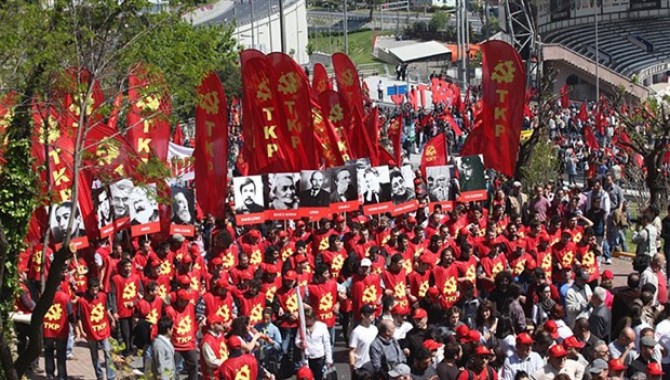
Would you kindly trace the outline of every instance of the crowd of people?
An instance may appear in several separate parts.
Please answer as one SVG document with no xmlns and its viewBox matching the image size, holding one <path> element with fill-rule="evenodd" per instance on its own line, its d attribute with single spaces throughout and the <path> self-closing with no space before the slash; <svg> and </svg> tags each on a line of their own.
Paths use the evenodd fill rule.
<svg viewBox="0 0 670 380">
<path fill-rule="evenodd" d="M 167 242 L 122 235 L 101 241 L 70 259 L 43 326 L 45 372 L 48 379 L 67 379 L 67 362 L 76 339 L 86 342 L 97 379 L 116 379 L 119 367 L 113 363 L 114 357 L 132 358 L 141 354 L 148 378 L 175 379 L 182 373 L 190 379 L 283 379 L 295 375 L 298 380 L 321 380 L 336 375 L 334 353 L 337 342 L 345 343 L 351 379 L 520 380 L 660 379 L 670 375 L 670 315 L 665 308 L 668 301 L 664 239 L 670 239 L 670 218 L 661 219 L 655 207 L 644 208 L 633 222 L 614 166 L 627 164 L 609 156 L 595 172 L 582 169 L 589 180 L 579 187 L 566 164 L 567 188 L 560 177 L 523 192 L 523 183 L 489 175 L 487 201 L 455 204 L 450 211 L 431 201 L 432 184 L 417 170 L 415 186 L 419 209 L 405 214 L 367 216 L 355 211 L 313 221 L 305 219 L 244 226 L 207 216 L 198 222 L 195 237 L 173 234 Z M 21 287 L 15 307 L 29 315 L 39 295 L 40 281 L 47 274 L 54 252 L 37 244 L 26 249 L 19 264 Z M 410 154 L 435 133 L 446 133 L 453 150 L 463 142 L 446 123 L 421 121 L 430 114 L 406 119 L 405 148 Z M 630 229 L 637 253 L 625 288 L 613 290 L 612 251 L 627 250 L 625 230 Z M 570 124 L 552 128 L 552 137 L 571 158 L 582 137 L 570 136 Z M 15 324 L 20 347 L 27 345 L 27 324 Z M 112 338 L 121 344 L 117 351 L 111 344 Z"/>
</svg>

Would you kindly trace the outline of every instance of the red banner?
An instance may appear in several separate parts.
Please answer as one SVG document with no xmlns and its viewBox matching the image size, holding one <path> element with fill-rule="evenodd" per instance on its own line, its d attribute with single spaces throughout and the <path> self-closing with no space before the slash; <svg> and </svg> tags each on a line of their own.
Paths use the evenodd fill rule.
<svg viewBox="0 0 670 380">
<path fill-rule="evenodd" d="M 395 115 L 390 121 L 388 128 L 388 136 L 391 142 L 394 152 L 394 157 L 393 157 L 395 165 L 399 167 L 402 166 L 402 149 L 401 142 L 402 130 L 402 126 L 403 122 L 402 115 Z"/>
<path fill-rule="evenodd" d="M 585 122 L 588 120 L 588 114 L 586 102 L 582 102 L 579 112 L 577 117 L 580 121 Z"/>
<path fill-rule="evenodd" d="M 372 166 L 379 166 L 379 148 L 378 144 L 379 138 L 378 115 L 378 109 L 375 107 L 365 116 L 364 127 L 367 133 L 368 138 L 370 143 L 369 150 L 370 158 Z"/>
<path fill-rule="evenodd" d="M 127 131 L 126 138 L 142 160 L 147 161 L 153 152 L 160 161 L 166 162 L 171 129 L 169 121 L 171 110 L 171 102 L 162 75 L 158 72 L 151 70 L 140 64 L 132 68 L 129 77 L 129 87 L 128 94 L 131 107 L 130 107 L 127 118 Z"/>
<path fill-rule="evenodd" d="M 569 108 L 569 99 L 568 88 L 567 84 L 565 84 L 561 87 L 560 91 L 561 101 L 561 107 L 565 109 L 565 108 Z"/>
<path fill-rule="evenodd" d="M 250 140 L 245 139 L 248 156 L 250 174 L 255 174 L 271 172 L 290 172 L 291 168 L 295 166 L 293 162 L 293 155 L 288 152 L 290 145 L 287 127 L 277 93 L 271 84 L 276 82 L 267 58 L 263 56 L 242 60 L 242 76 L 244 96 L 242 100 L 243 106 L 243 115 L 242 122 L 244 130 L 253 132 Z"/>
<path fill-rule="evenodd" d="M 489 167 L 509 176 L 513 176 L 519 145 L 525 95 L 525 77 L 524 68 L 518 54 L 511 45 L 502 41 L 489 41 L 482 44 L 482 92 L 483 108 L 481 114 L 483 123 L 480 133 L 471 133 L 467 140 L 474 138 L 480 139 L 479 143 L 472 144 L 471 148 L 480 148 L 475 151 L 460 152 L 463 156 L 472 154 L 483 153 L 485 162 Z"/>
<path fill-rule="evenodd" d="M 448 164 L 448 153 L 447 151 L 446 136 L 441 133 L 430 139 L 425 145 L 421 160 L 420 167 L 422 173 L 425 178 L 426 172 L 426 168 L 432 166 L 440 166 Z"/>
<path fill-rule="evenodd" d="M 352 126 L 349 130 L 353 132 L 348 138 L 352 155 L 355 159 L 364 158 L 370 158 L 372 163 L 372 156 L 376 154 L 374 146 L 376 146 L 376 141 L 373 143 L 369 136 L 367 127 L 364 123 L 364 121 L 360 119 L 360 115 L 356 114 L 352 114 L 351 121 Z M 375 117 L 376 115 L 376 108 L 375 110 Z"/>
<path fill-rule="evenodd" d="M 591 128 L 589 125 L 585 125 L 583 129 L 586 144 L 589 148 L 593 150 L 597 150 L 600 149 L 600 145 L 595 137 Z"/>
<path fill-rule="evenodd" d="M 102 124 L 98 124 L 89 130 L 84 140 L 84 149 L 88 151 L 89 155 L 83 158 L 83 162 L 90 166 L 90 171 L 96 178 L 108 181 L 136 175 L 132 169 L 136 164 L 137 156 L 133 148 L 122 135 L 108 125 Z"/>
<path fill-rule="evenodd" d="M 84 110 L 84 121 L 86 124 L 85 130 L 103 122 L 104 118 L 100 108 L 105 99 L 99 82 L 95 79 L 91 83 L 92 77 L 89 71 L 83 68 L 70 67 L 61 75 L 56 95 L 62 102 L 62 113 L 64 130 L 73 140 L 76 139 L 77 133 L 82 117 L 82 107 Z"/>
<path fill-rule="evenodd" d="M 340 142 L 332 125 L 324 116 L 320 106 L 316 100 L 312 100 L 311 106 L 312 110 L 312 128 L 316 144 L 316 148 L 317 156 L 324 160 L 325 167 L 329 167 L 342 166 L 347 161 L 351 159 L 346 144 Z"/>
<path fill-rule="evenodd" d="M 313 70 L 312 87 L 318 96 L 325 91 L 332 90 L 332 86 L 329 78 L 325 68 L 321 63 L 315 63 Z"/>
<path fill-rule="evenodd" d="M 336 53 L 332 55 L 332 60 L 336 78 L 338 92 L 343 95 L 348 106 L 352 113 L 357 112 L 361 115 L 363 115 L 363 101 L 360 81 L 357 69 L 349 57 L 343 53 Z"/>
<path fill-rule="evenodd" d="M 283 111 L 288 129 L 288 136 L 290 140 L 290 147 L 289 151 L 293 156 L 293 172 L 309 169 L 315 169 L 319 166 L 314 157 L 314 135 L 311 129 L 311 109 L 309 104 L 306 100 L 310 98 L 310 88 L 308 79 L 303 69 L 288 55 L 281 53 L 270 53 L 268 58 L 277 75 L 276 89 L 279 102 L 283 107 Z"/>
<path fill-rule="evenodd" d="M 197 90 L 198 98 L 195 115 L 196 133 L 196 142 L 194 154 L 195 158 L 195 182 L 197 190 L 196 194 L 198 202 L 204 213 L 210 213 L 218 219 L 225 219 L 225 213 L 227 188 L 228 134 L 228 112 L 227 101 L 223 87 L 217 75 L 212 72 L 204 78 Z"/>
</svg>

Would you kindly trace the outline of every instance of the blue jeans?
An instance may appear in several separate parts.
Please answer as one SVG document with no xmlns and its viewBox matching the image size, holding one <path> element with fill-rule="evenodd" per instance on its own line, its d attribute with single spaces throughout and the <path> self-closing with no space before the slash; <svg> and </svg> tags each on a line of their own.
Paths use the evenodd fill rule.
<svg viewBox="0 0 670 380">
<path fill-rule="evenodd" d="M 111 350 L 112 348 L 108 338 L 101 341 L 87 340 L 87 342 L 91 356 L 93 366 L 95 370 L 97 380 L 103 380 L 103 371 L 99 361 L 98 352 L 99 349 L 102 348 L 104 354 L 106 373 L 107 380 L 114 380 L 116 377 L 115 370 L 111 355 Z"/>
</svg>

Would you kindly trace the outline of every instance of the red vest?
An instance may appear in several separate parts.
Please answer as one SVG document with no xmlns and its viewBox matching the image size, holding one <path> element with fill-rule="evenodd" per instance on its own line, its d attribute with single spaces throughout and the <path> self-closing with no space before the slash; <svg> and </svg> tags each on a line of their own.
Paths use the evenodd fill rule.
<svg viewBox="0 0 670 380">
<path fill-rule="evenodd" d="M 258 366 L 256 358 L 250 354 L 242 354 L 242 355 L 227 359 L 222 365 L 220 369 L 221 375 L 221 379 L 226 380 L 255 380 L 258 375 Z"/>
<path fill-rule="evenodd" d="M 44 317 L 43 326 L 43 336 L 46 338 L 63 339 L 67 339 L 69 332 L 69 326 L 67 310 L 68 303 L 70 302 L 70 297 L 64 292 L 59 290 L 55 294 L 53 302 Z"/>
<path fill-rule="evenodd" d="M 163 299 L 157 295 L 153 301 L 149 302 L 144 299 L 140 299 L 136 306 L 137 313 L 150 324 L 152 325 L 151 332 L 151 339 L 153 340 L 158 334 L 158 326 L 157 324 L 162 314 L 164 303 Z"/>
<path fill-rule="evenodd" d="M 87 295 L 78 299 L 79 314 L 81 317 L 82 327 L 84 332 L 89 340 L 101 341 L 111 336 L 110 331 L 110 325 L 107 313 L 108 309 L 107 307 L 106 294 L 104 292 L 100 292 L 91 300 Z"/>
<path fill-rule="evenodd" d="M 352 297 L 352 306 L 356 319 L 361 319 L 360 310 L 363 305 L 369 304 L 374 307 L 378 307 L 382 296 L 381 281 L 378 275 L 371 275 L 373 274 L 364 277 L 356 274 L 352 279 L 351 291 Z"/>
<path fill-rule="evenodd" d="M 190 302 L 181 310 L 169 305 L 166 309 L 166 315 L 172 319 L 174 324 L 172 338 L 172 342 L 176 351 L 188 351 L 196 349 L 196 334 L 198 327 L 195 312 L 195 308 L 194 304 Z"/>
<path fill-rule="evenodd" d="M 458 270 L 454 262 L 449 267 L 445 268 L 442 266 L 438 266 L 433 269 L 433 274 L 436 286 L 441 293 L 445 302 L 445 305 L 450 305 L 449 307 L 453 306 L 459 299 L 458 282 Z"/>
<path fill-rule="evenodd" d="M 407 276 L 405 271 L 402 267 L 399 272 L 395 274 L 389 271 L 384 271 L 381 277 L 385 287 L 385 289 L 393 290 L 395 302 L 395 304 L 405 307 L 409 307 L 409 303 L 407 297 Z"/>
<path fill-rule="evenodd" d="M 239 305 L 239 315 L 249 316 L 251 325 L 254 325 L 258 323 L 262 320 L 262 314 L 266 304 L 266 297 L 264 293 L 260 292 L 256 295 L 250 298 L 246 293 L 242 294 L 238 297 Z"/>
<path fill-rule="evenodd" d="M 337 301 L 337 285 L 336 281 L 331 279 L 322 284 L 312 284 L 308 285 L 308 302 L 312 307 L 316 314 L 316 319 L 326 324 L 329 328 L 335 326 L 335 316 L 334 311 Z"/>
<path fill-rule="evenodd" d="M 298 311 L 298 304 L 297 293 L 296 288 L 285 289 L 284 287 L 280 287 L 277 292 L 275 296 L 286 317 L 292 315 Z M 284 318 L 279 325 L 279 327 L 286 328 L 296 328 L 298 325 L 298 320 L 291 322 L 286 318 Z M 300 293 L 304 297 L 304 293 Z"/>
<path fill-rule="evenodd" d="M 485 275 L 490 278 L 495 279 L 496 275 L 501 272 L 507 269 L 508 264 L 506 258 L 503 254 L 498 254 L 495 258 L 491 258 L 488 256 L 484 257 L 480 260 L 480 264 Z M 481 281 L 481 285 L 486 291 L 490 293 L 494 290 L 495 286 L 494 282 Z"/>
<path fill-rule="evenodd" d="M 228 355 L 227 348 L 224 342 L 224 335 L 215 336 L 209 331 L 203 335 L 200 344 L 200 365 L 202 376 L 202 380 L 212 380 L 219 379 L 221 375 L 220 372 L 221 367 L 215 368 L 211 368 L 205 363 L 202 346 L 207 343 L 214 353 L 217 359 L 221 359 L 226 360 Z"/>
<path fill-rule="evenodd" d="M 232 320 L 233 315 L 232 314 L 234 306 L 233 299 L 229 291 L 227 292 L 225 297 L 218 296 L 208 292 L 203 295 L 203 300 L 205 307 L 205 316 L 217 315 L 223 319 L 224 323 L 227 323 Z"/>
<path fill-rule="evenodd" d="M 119 274 L 113 276 L 111 282 L 114 286 L 116 291 L 116 305 L 119 318 L 128 318 L 133 316 L 134 310 L 132 303 L 139 299 L 139 292 L 141 284 L 139 276 L 132 272 L 128 277 L 124 277 Z"/>
<path fill-rule="evenodd" d="M 418 299 L 425 297 L 426 293 L 430 286 L 430 280 L 431 274 L 430 270 L 426 270 L 423 275 L 416 271 L 408 275 L 408 279 L 410 287 L 410 293 Z"/>
<path fill-rule="evenodd" d="M 581 264 L 582 270 L 589 274 L 588 282 L 595 281 L 600 277 L 600 273 L 597 258 L 594 251 L 591 248 L 590 244 L 580 245 L 579 243 L 576 247 L 577 253 L 577 257 Z"/>
</svg>

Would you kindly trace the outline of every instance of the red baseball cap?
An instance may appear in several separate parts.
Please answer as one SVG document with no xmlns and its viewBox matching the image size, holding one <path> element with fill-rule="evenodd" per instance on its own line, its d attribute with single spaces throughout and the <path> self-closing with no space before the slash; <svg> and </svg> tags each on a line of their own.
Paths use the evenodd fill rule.
<svg viewBox="0 0 670 380">
<path fill-rule="evenodd" d="M 299 220 L 298 222 L 297 220 L 296 226 L 305 226 L 305 222 L 301 220 Z"/>
<path fill-rule="evenodd" d="M 475 350 L 475 354 L 478 355 L 485 356 L 489 356 L 493 355 L 493 354 L 490 349 L 483 345 L 479 345 Z"/>
<path fill-rule="evenodd" d="M 300 368 L 299 368 L 296 373 L 296 379 L 299 380 L 314 380 L 314 377 L 312 372 L 310 368 L 305 366 Z"/>
<path fill-rule="evenodd" d="M 240 339 L 238 336 L 232 335 L 227 341 L 227 346 L 229 350 L 232 349 L 237 349 L 241 348 L 242 344 Z"/>
<path fill-rule="evenodd" d="M 434 286 L 433 286 L 429 288 L 426 294 L 428 297 L 435 298 L 439 297 L 440 294 L 438 289 Z"/>
<path fill-rule="evenodd" d="M 339 214 L 335 217 L 334 221 L 338 223 L 344 222 L 345 220 L 343 216 Z"/>
<path fill-rule="evenodd" d="M 287 231 L 281 230 L 280 232 L 279 230 L 278 237 L 283 239 L 284 238 L 288 237 L 289 235 Z"/>
<path fill-rule="evenodd" d="M 428 350 L 433 351 L 443 347 L 443 344 L 439 343 L 432 339 L 428 339 L 423 342 L 423 347 L 427 348 Z"/>
<path fill-rule="evenodd" d="M 292 281 L 297 279 L 297 273 L 293 270 L 289 270 L 283 275 L 283 279 Z"/>
<path fill-rule="evenodd" d="M 475 330 L 470 330 L 466 339 L 471 342 L 474 343 L 480 343 L 481 341 L 481 334 L 479 331 Z"/>
<path fill-rule="evenodd" d="M 544 325 L 544 330 L 548 332 L 549 332 L 553 339 L 557 339 L 559 337 L 558 328 L 556 322 L 552 320 L 548 320 Z"/>
<path fill-rule="evenodd" d="M 405 306 L 398 304 L 399 305 L 395 305 L 391 310 L 391 314 L 394 315 L 408 315 L 410 312 L 409 308 Z"/>
<path fill-rule="evenodd" d="M 178 299 L 185 300 L 190 300 L 190 295 L 188 291 L 184 289 L 179 289 L 176 293 L 177 300 Z"/>
<path fill-rule="evenodd" d="M 298 263 L 306 262 L 308 260 L 306 255 L 304 254 L 299 254 L 295 256 L 295 262 Z"/>
<path fill-rule="evenodd" d="M 207 324 L 210 328 L 211 327 L 218 323 L 224 323 L 223 319 L 220 316 L 216 314 L 211 314 L 211 315 L 207 317 Z"/>
<path fill-rule="evenodd" d="M 549 355 L 553 358 L 560 358 L 568 355 L 567 351 L 565 349 L 562 345 L 556 344 L 549 348 Z"/>
<path fill-rule="evenodd" d="M 646 370 L 648 375 L 657 376 L 661 376 L 665 374 L 662 369 L 660 364 L 656 362 L 651 362 L 647 364 Z"/>
<path fill-rule="evenodd" d="M 564 339 L 563 344 L 565 348 L 576 348 L 580 349 L 584 347 L 585 347 L 585 343 L 579 341 L 574 335 Z"/>
<path fill-rule="evenodd" d="M 626 370 L 627 366 L 624 363 L 622 359 L 610 359 L 609 363 L 608 361 L 608 366 L 610 371 L 621 371 Z"/>
<path fill-rule="evenodd" d="M 419 262 L 422 263 L 430 265 L 434 265 L 435 260 L 432 254 L 428 253 L 422 253 L 419 258 Z"/>
<path fill-rule="evenodd" d="M 455 329 L 456 336 L 460 339 L 467 337 L 470 331 L 469 327 L 465 324 L 460 324 L 462 325 L 458 325 Z"/>
<path fill-rule="evenodd" d="M 224 264 L 222 258 L 217 256 L 212 259 L 210 263 L 215 266 Z"/>
<path fill-rule="evenodd" d="M 606 279 L 610 280 L 613 279 L 614 276 L 612 271 L 608 270 L 604 270 L 602 274 L 602 279 Z"/>
<path fill-rule="evenodd" d="M 191 278 L 187 275 L 182 275 L 178 277 L 178 283 L 181 285 L 190 285 L 191 283 Z"/>
<path fill-rule="evenodd" d="M 229 283 L 227 279 L 225 278 L 220 278 L 216 280 L 216 283 L 215 283 L 218 288 L 227 288 L 229 285 Z"/>
<path fill-rule="evenodd" d="M 427 318 L 427 313 L 425 309 L 421 308 L 416 308 L 418 309 L 415 309 L 412 317 L 415 319 L 418 319 Z"/>
<path fill-rule="evenodd" d="M 532 345 L 533 343 L 533 339 L 528 333 L 524 332 L 521 333 L 516 336 L 516 341 L 517 345 L 521 344 L 526 345 Z"/>
</svg>

